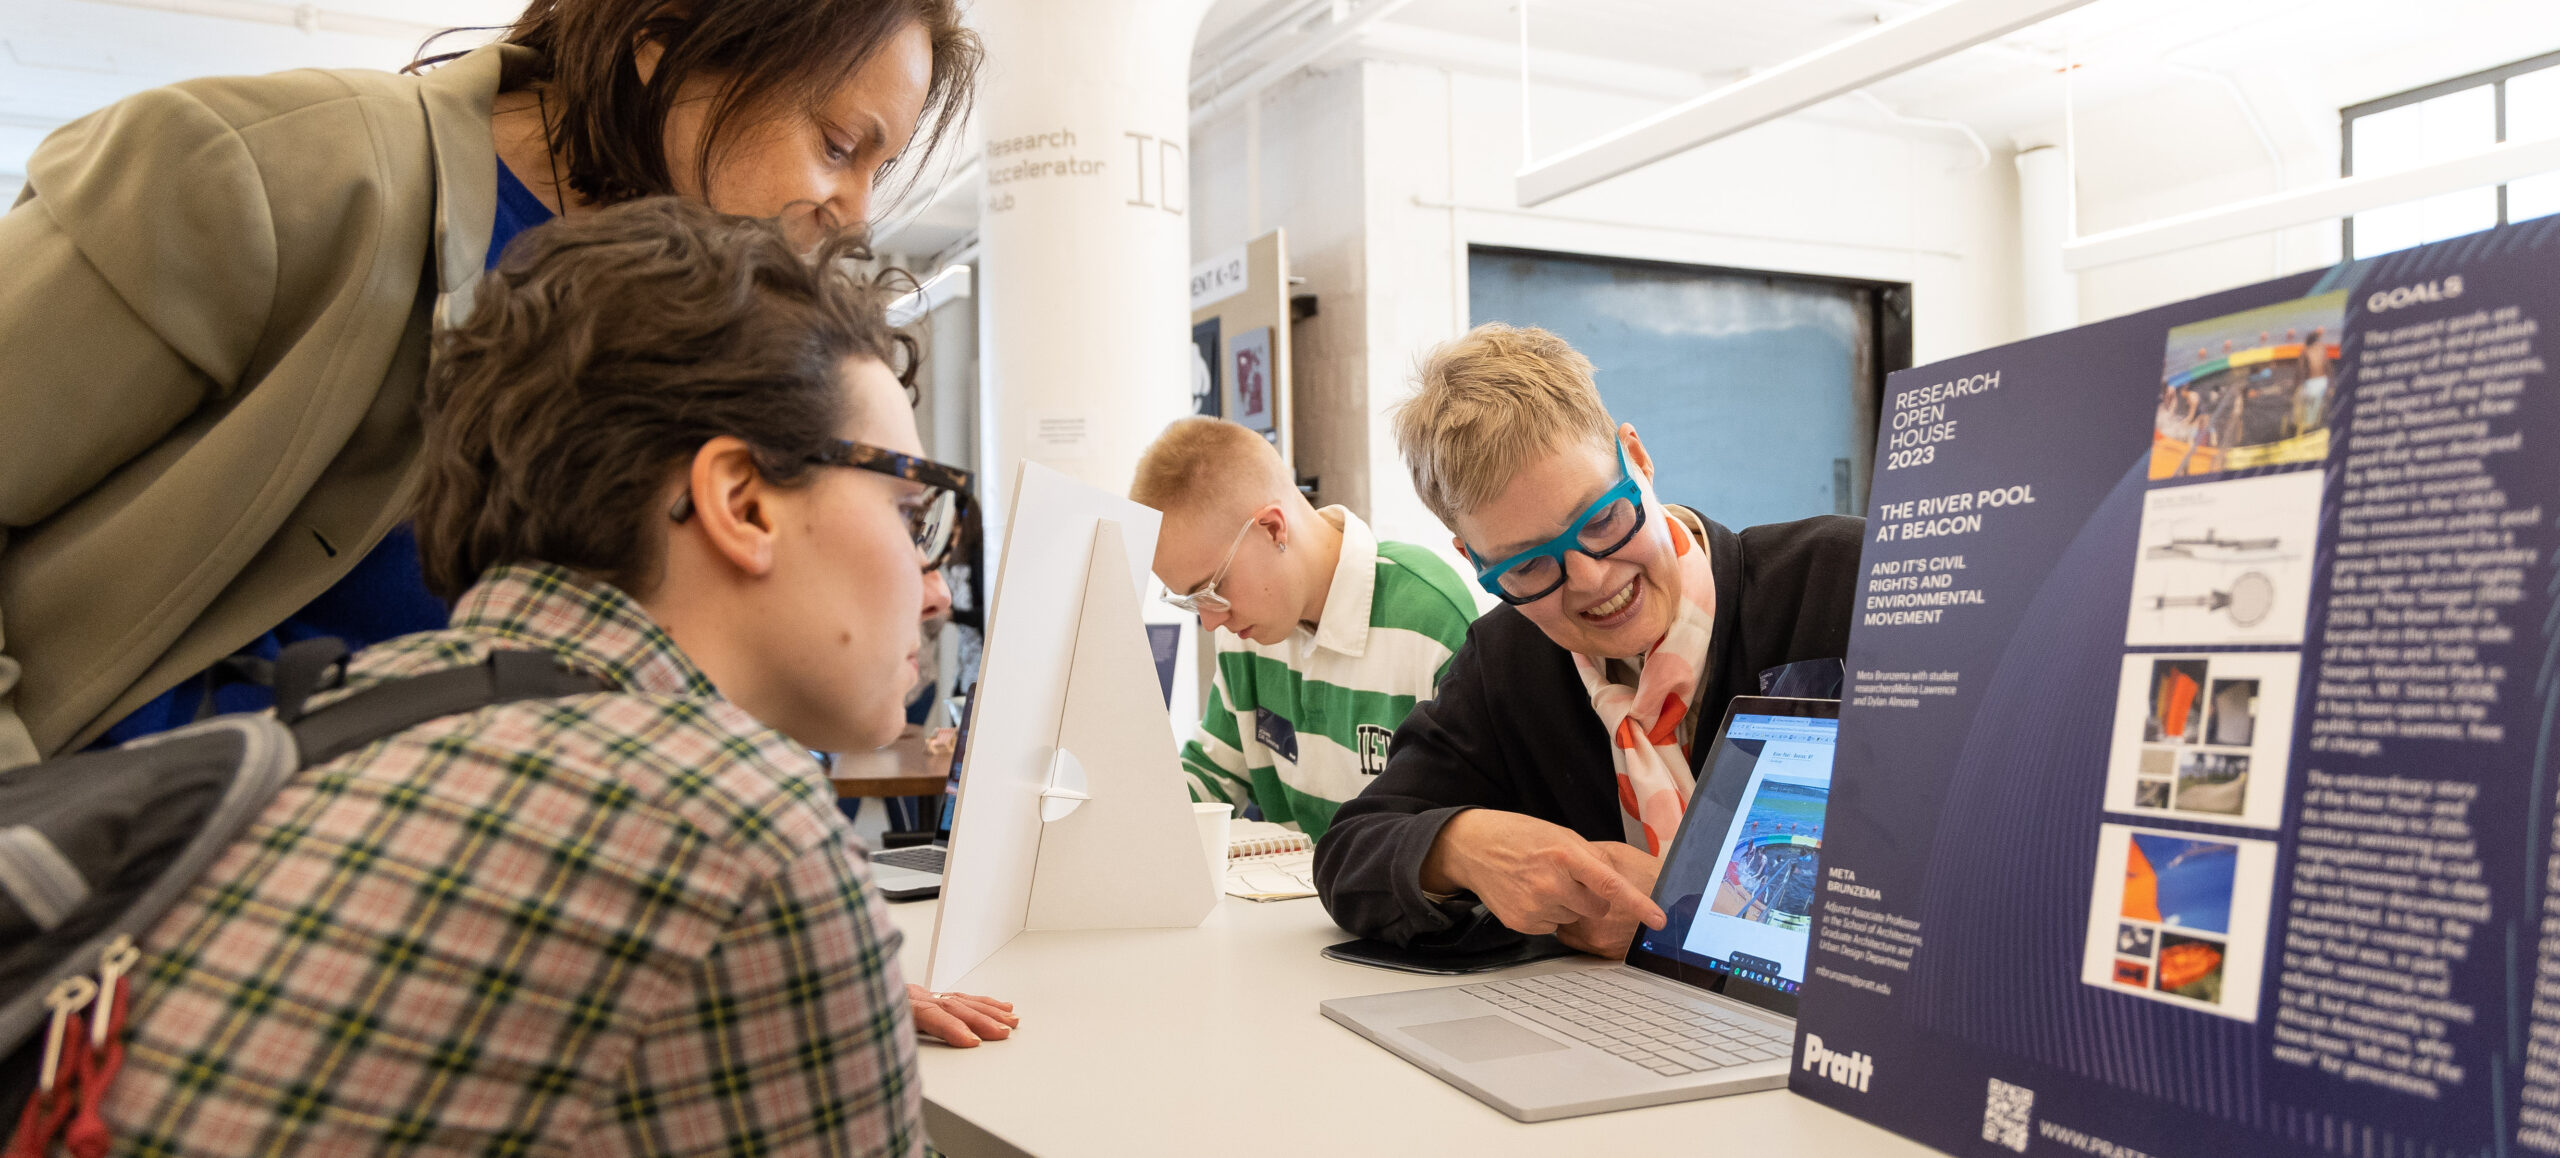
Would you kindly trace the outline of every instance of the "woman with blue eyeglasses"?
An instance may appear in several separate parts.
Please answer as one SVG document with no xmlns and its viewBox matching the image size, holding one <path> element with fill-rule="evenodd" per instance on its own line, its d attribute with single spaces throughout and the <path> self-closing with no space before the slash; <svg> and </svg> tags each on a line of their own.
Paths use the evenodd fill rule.
<svg viewBox="0 0 2560 1158">
<path fill-rule="evenodd" d="M 1317 883 L 1331 915 L 1351 932 L 1416 947 L 1468 949 L 1518 933 L 1551 933 L 1584 952 L 1622 957 L 1638 926 L 1661 928 L 1665 915 L 1649 900 L 1656 869 L 1685 809 L 1704 747 L 1694 742 L 1738 694 L 1836 695 L 1851 617 L 1864 521 L 1835 515 L 1732 531 L 1652 494 L 1653 460 L 1634 429 L 1609 418 L 1584 357 L 1546 331 L 1488 324 L 1435 352 L 1394 421 L 1420 497 L 1453 532 L 1481 587 L 1504 603 L 1478 620 L 1431 702 L 1419 705 L 1397 734 L 1385 773 L 1340 811 L 1317 853 Z"/>
</svg>

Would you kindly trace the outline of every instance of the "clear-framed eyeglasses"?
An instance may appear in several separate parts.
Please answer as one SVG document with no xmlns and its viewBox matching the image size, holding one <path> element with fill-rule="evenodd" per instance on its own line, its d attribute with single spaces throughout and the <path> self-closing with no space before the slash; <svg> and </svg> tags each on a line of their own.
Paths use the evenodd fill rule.
<svg viewBox="0 0 2560 1158">
<path fill-rule="evenodd" d="M 1207 581 L 1189 593 L 1168 593 L 1162 597 L 1165 602 L 1179 609 L 1195 614 L 1205 611 L 1224 612 L 1231 609 L 1230 602 L 1216 591 L 1217 587 L 1225 578 L 1246 535 L 1259 521 L 1259 511 L 1240 528 L 1221 561 Z"/>
</svg>

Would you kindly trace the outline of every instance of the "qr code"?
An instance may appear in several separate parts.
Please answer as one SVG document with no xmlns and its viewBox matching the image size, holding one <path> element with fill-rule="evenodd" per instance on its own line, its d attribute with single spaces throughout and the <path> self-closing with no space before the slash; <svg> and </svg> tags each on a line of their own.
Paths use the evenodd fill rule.
<svg viewBox="0 0 2560 1158">
<path fill-rule="evenodd" d="M 1984 1140 L 2023 1153 L 2028 1144 L 2034 1092 L 2026 1088 L 2009 1084 L 1995 1078 L 1989 1080 L 1982 1136 Z"/>
</svg>

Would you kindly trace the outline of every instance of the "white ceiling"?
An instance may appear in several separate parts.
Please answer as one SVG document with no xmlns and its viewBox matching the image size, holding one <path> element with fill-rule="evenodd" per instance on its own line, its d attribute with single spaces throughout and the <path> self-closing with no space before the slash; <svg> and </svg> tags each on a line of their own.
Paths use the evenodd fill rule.
<svg viewBox="0 0 2560 1158">
<path fill-rule="evenodd" d="M 1944 143 L 1965 130 L 1992 150 L 2063 141 L 2067 107 L 2080 144 L 2075 165 L 2084 229 L 2112 228 L 2229 200 L 2233 195 L 2297 186 L 2338 175 L 2339 110 L 2345 106 L 2560 49 L 2560 1 L 2530 0 L 2096 0 L 2070 13 L 1877 83 L 1868 90 L 1798 114 L 1882 131 L 1932 135 Z M 1920 0 L 1527 0 L 1530 71 L 1537 88 L 1613 90 L 1661 109 L 1919 10 Z M 1518 76 L 1522 18 L 1518 0 L 1413 0 L 1367 30 L 1347 53 L 1506 77 Z M 1194 73 L 1212 67 L 1207 55 L 1237 51 L 1238 30 L 1268 23 L 1256 14 L 1300 10 L 1311 27 L 1333 19 L 1324 0 L 1218 0 L 1204 24 Z M 1536 155 L 1552 156 L 1633 120 L 1558 124 L 1567 107 L 1598 108 L 1590 102 L 1547 101 L 1537 116 Z M 1214 75 L 1237 77 L 1251 68 L 1230 59 Z"/>
<path fill-rule="evenodd" d="M 2077 110 L 2120 126 L 2156 122 L 2160 148 L 2120 160 L 2127 166 L 2153 164 L 2195 137 L 2205 149 L 2257 151 L 2247 114 L 2295 161 L 2297 180 L 2323 175 L 2303 165 L 2334 149 L 2339 106 L 2560 48 L 2560 2 L 2538 0 L 2097 0 L 2070 14 L 1877 84 L 1871 94 L 1902 115 L 1960 121 L 1995 145 L 2060 133 L 2066 60 Z M 26 155 L 50 128 L 134 91 L 188 77 L 312 66 L 399 67 L 432 29 L 504 23 L 521 0 L 322 0 L 309 6 L 262 0 L 0 0 L 0 198 L 10 194 Z M 1667 105 L 1918 9 L 1917 0 L 1529 0 L 1529 37 L 1540 82 L 1620 89 Z M 1369 55 L 1507 75 L 1515 73 L 1520 14 L 1513 0 L 1414 0 L 1332 59 Z M 899 246 L 926 255 L 969 231 L 975 212 L 964 170 L 960 187 L 919 210 Z M 1200 30 L 1203 47 L 1274 12 L 1303 8 L 1313 23 L 1331 18 L 1306 0 L 1217 0 Z M 1286 47 L 1285 31 L 1244 49 L 1241 65 Z M 2106 178 L 2108 159 L 2084 156 L 2083 181 Z M 1595 123 L 1575 128 L 1592 136 L 1618 126 Z M 1540 140 L 1542 153 L 1575 143 Z"/>
<path fill-rule="evenodd" d="M 1908 115 L 1962 120 L 1989 137 L 2035 131 L 2062 120 L 2062 65 L 2077 60 L 2074 100 L 2084 109 L 2145 97 L 2172 85 L 2220 84 L 2194 70 L 2223 71 L 2259 90 L 2277 86 L 2291 102 L 2332 114 L 2341 106 L 2560 48 L 2560 4 L 2545 0 L 2097 0 L 2083 8 L 1874 86 L 1873 93 Z M 1528 0 L 1528 38 L 1534 51 L 1629 65 L 1669 100 L 1684 77 L 1700 91 L 1778 64 L 1926 6 L 1912 0 Z M 1454 50 L 1499 48 L 1515 69 L 1521 17 L 1515 0 L 1416 0 L 1387 19 L 1392 29 L 1428 31 Z M 1200 42 L 1207 46 L 1274 0 L 1218 0 L 1204 22 Z"/>
</svg>

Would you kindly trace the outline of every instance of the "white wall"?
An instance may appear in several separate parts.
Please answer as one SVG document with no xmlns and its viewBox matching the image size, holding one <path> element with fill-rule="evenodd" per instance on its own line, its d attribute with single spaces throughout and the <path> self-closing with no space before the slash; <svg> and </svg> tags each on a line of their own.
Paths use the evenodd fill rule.
<svg viewBox="0 0 2560 1158">
<path fill-rule="evenodd" d="M 2005 152 L 1985 166 L 1959 136 L 1892 126 L 1857 104 L 1834 105 L 1694 151 L 1530 211 L 1517 209 L 1510 180 L 1521 159 L 1518 82 L 1419 64 L 1368 61 L 1275 89 L 1261 115 L 1262 224 L 1284 226 L 1324 314 L 1307 328 L 1343 339 L 1324 359 L 1301 358 L 1301 373 L 1327 377 L 1326 394 L 1358 405 L 1365 431 L 1301 432 L 1302 447 L 1325 440 L 1339 457 L 1323 476 L 1329 493 L 1346 459 L 1366 468 L 1366 513 L 1381 535 L 1449 550 L 1449 534 L 1414 496 L 1387 424 L 1387 409 L 1406 394 L 1421 356 L 1467 328 L 1466 247 L 1485 244 L 1912 283 L 1916 357 L 1922 362 L 2014 339 L 2023 325 L 2016 293 L 2015 178 Z M 1208 254 L 1243 237 L 1243 118 L 1232 115 L 1194 136 L 1195 250 Z M 1533 99 L 1539 148 L 1551 152 L 1655 110 L 1642 98 L 1539 85 Z M 1356 191 L 1358 221 L 1342 216 L 1340 201 Z M 1301 386 L 1300 422 L 1314 413 Z M 1343 315 L 1358 310 L 1359 334 Z"/>
</svg>

